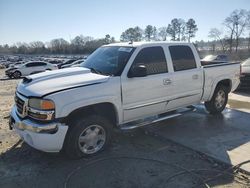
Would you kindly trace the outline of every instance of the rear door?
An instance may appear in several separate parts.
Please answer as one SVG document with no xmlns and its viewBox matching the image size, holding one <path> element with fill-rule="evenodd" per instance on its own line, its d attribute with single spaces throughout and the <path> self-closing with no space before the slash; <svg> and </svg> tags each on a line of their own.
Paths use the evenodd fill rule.
<svg viewBox="0 0 250 188">
<path fill-rule="evenodd" d="M 43 62 L 37 62 L 36 66 L 37 66 L 36 70 L 39 72 L 42 72 L 46 70 L 47 68 L 47 64 Z"/>
<path fill-rule="evenodd" d="M 167 109 L 173 109 L 186 106 L 200 102 L 202 94 L 203 82 L 203 71 L 200 65 L 198 67 L 196 62 L 199 59 L 196 59 L 190 46 L 186 45 L 171 45 L 168 47 L 172 63 L 172 68 L 173 72 L 169 78 L 171 80 L 171 84 L 172 88 L 171 93 L 172 98 L 167 105 Z"/>
<path fill-rule="evenodd" d="M 164 50 L 163 46 L 159 46 L 145 47 L 140 50 L 135 57 L 131 66 L 130 65 L 130 69 L 134 66 L 144 64 L 147 70 L 147 77 L 139 77 L 127 78 L 127 72 L 121 76 L 122 92 L 123 112 L 124 118 L 124 122 L 135 120 L 146 116 L 158 114 L 164 111 L 166 107 L 168 94 L 168 85 L 166 80 L 168 73 L 168 67 Z"/>
<path fill-rule="evenodd" d="M 28 63 L 23 66 L 21 70 L 22 71 L 22 75 L 25 76 L 30 75 L 30 72 L 31 74 L 34 70 L 34 64 L 36 63 L 32 62 L 30 63 Z"/>
</svg>

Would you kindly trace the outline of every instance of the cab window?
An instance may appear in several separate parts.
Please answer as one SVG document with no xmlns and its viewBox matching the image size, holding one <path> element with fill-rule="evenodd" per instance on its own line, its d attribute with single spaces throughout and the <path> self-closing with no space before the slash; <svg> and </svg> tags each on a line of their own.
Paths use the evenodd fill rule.
<svg viewBox="0 0 250 188">
<path fill-rule="evenodd" d="M 144 48 L 139 52 L 134 61 L 132 66 L 140 65 L 144 64 L 147 70 L 147 75 L 151 75 L 155 74 L 166 73 L 168 72 L 166 58 L 162 47 L 158 46 L 154 47 L 148 47 Z"/>
<path fill-rule="evenodd" d="M 193 52 L 189 46 L 177 45 L 175 46 L 170 46 L 169 49 L 171 56 L 173 64 L 173 67 L 175 72 L 178 71 L 187 70 L 196 68 L 196 63 Z"/>
</svg>

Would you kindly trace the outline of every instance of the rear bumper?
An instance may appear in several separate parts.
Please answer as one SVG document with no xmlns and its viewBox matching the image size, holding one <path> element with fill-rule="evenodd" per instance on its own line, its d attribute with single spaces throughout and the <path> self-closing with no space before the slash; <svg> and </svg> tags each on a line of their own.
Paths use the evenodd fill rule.
<svg viewBox="0 0 250 188">
<path fill-rule="evenodd" d="M 240 79 L 240 83 L 239 88 L 243 88 L 241 89 L 246 88 L 250 88 L 250 75 L 241 75 Z"/>
<path fill-rule="evenodd" d="M 54 122 L 47 124 L 43 124 L 35 123 L 29 119 L 25 119 L 23 120 L 18 117 L 16 113 L 16 106 L 13 106 L 10 116 L 10 127 L 13 128 L 26 143 L 36 149 L 47 152 L 58 152 L 62 149 L 66 133 L 67 133 L 68 127 L 68 126 L 58 122 Z"/>
</svg>

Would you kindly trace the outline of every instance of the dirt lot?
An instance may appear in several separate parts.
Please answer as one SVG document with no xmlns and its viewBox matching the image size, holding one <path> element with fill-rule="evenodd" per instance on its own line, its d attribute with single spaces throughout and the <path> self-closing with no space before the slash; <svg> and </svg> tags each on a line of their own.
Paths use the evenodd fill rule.
<svg viewBox="0 0 250 188">
<path fill-rule="evenodd" d="M 211 187 L 237 187 L 235 188 L 249 187 L 243 179 L 250 178 L 239 172 L 202 154 L 158 136 L 156 134 L 147 132 L 146 129 L 139 129 L 135 131 L 123 132 L 116 130 L 114 134 L 114 139 L 109 149 L 92 158 L 85 158 L 78 160 L 68 160 L 61 154 L 49 154 L 37 151 L 19 140 L 19 137 L 12 131 L 8 130 L 8 116 L 10 109 L 14 102 L 13 98 L 16 85 L 20 80 L 0 80 L 0 188 L 11 187 L 54 187 L 112 187 L 110 188 L 120 187 L 205 187 L 205 183 Z M 3 77 L 3 70 L 0 70 L 0 78 Z"/>
</svg>

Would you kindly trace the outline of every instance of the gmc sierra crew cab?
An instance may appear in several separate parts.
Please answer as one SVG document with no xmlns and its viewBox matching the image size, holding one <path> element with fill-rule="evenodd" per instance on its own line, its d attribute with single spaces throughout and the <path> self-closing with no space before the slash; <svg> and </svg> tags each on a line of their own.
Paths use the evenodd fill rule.
<svg viewBox="0 0 250 188">
<path fill-rule="evenodd" d="M 112 130 L 116 127 L 123 129 L 130 129 L 178 116 L 179 114 L 169 113 L 181 108 L 186 107 L 204 102 L 207 111 L 213 114 L 221 113 L 227 104 L 228 93 L 236 89 L 239 83 L 240 69 L 240 63 L 224 63 L 202 66 L 197 51 L 191 43 L 169 42 L 144 42 L 134 43 L 130 42 L 105 45 L 99 48 L 94 52 L 78 67 L 69 68 L 40 73 L 26 77 L 18 84 L 15 97 L 15 104 L 11 110 L 10 127 L 14 129 L 26 143 L 35 148 L 47 152 L 56 152 L 63 151 L 70 157 L 77 158 L 98 153 L 106 147 L 111 140 Z"/>
</svg>

